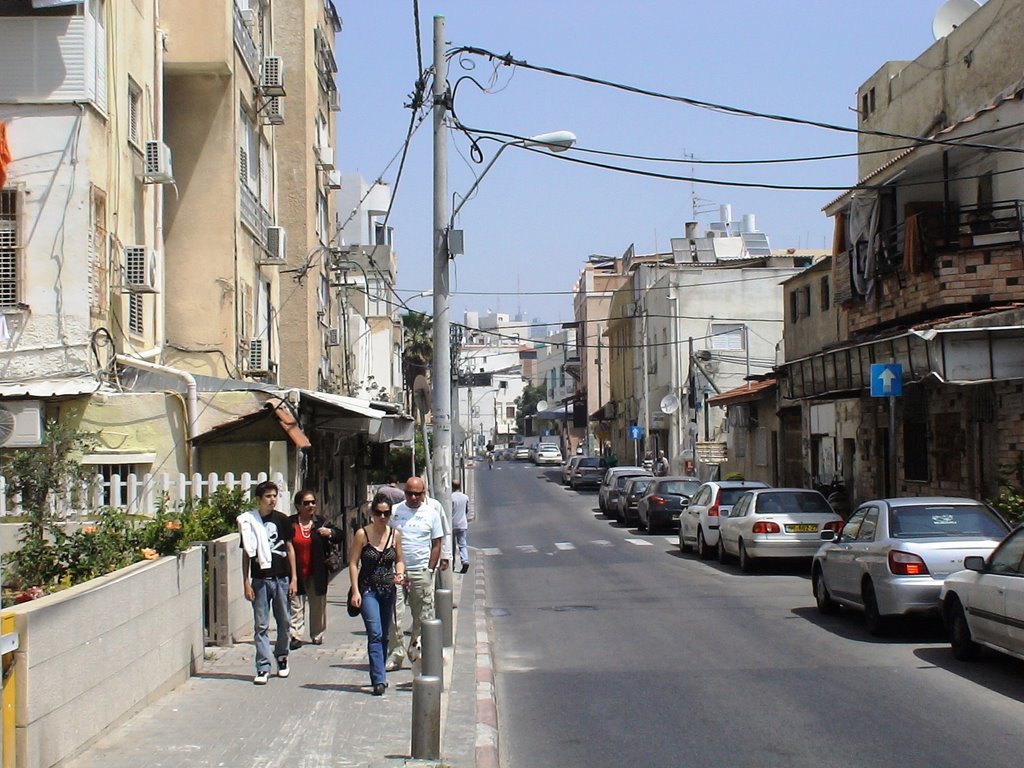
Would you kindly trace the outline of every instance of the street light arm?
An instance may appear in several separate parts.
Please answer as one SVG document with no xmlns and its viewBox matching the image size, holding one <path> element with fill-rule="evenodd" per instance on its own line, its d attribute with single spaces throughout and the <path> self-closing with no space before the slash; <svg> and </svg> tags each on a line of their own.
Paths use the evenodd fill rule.
<svg viewBox="0 0 1024 768">
<path fill-rule="evenodd" d="M 502 143 L 498 150 L 477 177 L 473 184 L 458 204 L 453 210 L 450 218 L 448 228 L 451 229 L 454 225 L 455 220 L 462 207 L 471 198 L 483 179 L 487 174 L 504 150 L 513 145 L 520 145 L 524 142 L 518 141 Z"/>
</svg>

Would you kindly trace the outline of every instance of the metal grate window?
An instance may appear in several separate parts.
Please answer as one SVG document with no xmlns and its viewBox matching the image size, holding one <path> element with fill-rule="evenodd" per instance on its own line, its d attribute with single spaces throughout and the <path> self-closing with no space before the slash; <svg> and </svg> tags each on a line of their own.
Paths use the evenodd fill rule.
<svg viewBox="0 0 1024 768">
<path fill-rule="evenodd" d="M 128 139 L 130 143 L 136 146 L 141 146 L 141 133 L 140 129 L 141 115 L 141 105 L 142 93 L 140 87 L 129 79 L 128 90 L 128 110 L 127 114 L 128 124 L 127 128 L 128 132 Z"/>
<path fill-rule="evenodd" d="M 18 204 L 18 195 L 15 189 L 0 191 L 0 307 L 9 307 L 18 304 L 18 263 L 19 259 Z"/>
<path fill-rule="evenodd" d="M 130 331 L 135 334 L 142 335 L 145 329 L 143 319 L 143 295 L 136 293 L 130 293 L 129 298 L 128 321 Z"/>
</svg>

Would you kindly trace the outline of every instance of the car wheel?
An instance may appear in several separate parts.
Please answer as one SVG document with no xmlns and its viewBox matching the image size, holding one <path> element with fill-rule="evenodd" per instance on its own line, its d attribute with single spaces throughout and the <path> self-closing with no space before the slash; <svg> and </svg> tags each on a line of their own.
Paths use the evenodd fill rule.
<svg viewBox="0 0 1024 768">
<path fill-rule="evenodd" d="M 862 589 L 862 595 L 864 607 L 864 612 L 865 624 L 868 631 L 872 636 L 880 636 L 884 634 L 887 626 L 887 623 L 880 613 L 875 592 L 873 585 L 870 581 L 866 581 Z"/>
<path fill-rule="evenodd" d="M 740 569 L 745 573 L 751 573 L 754 569 L 754 561 L 748 554 L 744 542 L 739 540 L 738 555 Z"/>
<path fill-rule="evenodd" d="M 826 615 L 836 614 L 840 606 L 832 599 L 824 582 L 823 574 L 820 569 L 815 569 L 812 578 L 812 587 L 818 609 L 821 614 Z"/>
<path fill-rule="evenodd" d="M 705 560 L 710 558 L 712 553 L 709 547 L 706 543 L 702 529 L 698 527 L 697 542 L 697 553 L 700 559 L 704 559 Z"/>
<path fill-rule="evenodd" d="M 724 546 L 723 539 L 720 533 L 717 548 L 717 558 L 720 564 L 728 564 L 730 557 Z"/>
<path fill-rule="evenodd" d="M 959 599 L 954 596 L 947 601 L 946 616 L 950 642 L 954 657 L 961 661 L 970 661 L 978 656 L 980 649 L 979 645 L 973 641 L 969 625 L 967 621 L 965 611 Z"/>
</svg>

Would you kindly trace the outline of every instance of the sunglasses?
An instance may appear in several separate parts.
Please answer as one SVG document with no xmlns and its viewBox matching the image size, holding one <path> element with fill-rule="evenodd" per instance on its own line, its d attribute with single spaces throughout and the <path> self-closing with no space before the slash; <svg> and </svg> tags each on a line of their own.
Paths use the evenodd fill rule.
<svg viewBox="0 0 1024 768">
<path fill-rule="evenodd" d="M 382 510 L 376 509 L 378 510 L 373 510 L 373 514 L 386 517 L 390 517 L 393 513 L 389 510 Z"/>
<path fill-rule="evenodd" d="M 424 495 L 424 491 L 413 491 L 407 490 L 406 489 L 405 494 L 409 496 L 420 496 Z"/>
<path fill-rule="evenodd" d="M 301 505 L 305 506 L 309 506 L 316 505 L 318 501 L 314 500 L 303 500 L 302 502 L 301 500 Z"/>
</svg>

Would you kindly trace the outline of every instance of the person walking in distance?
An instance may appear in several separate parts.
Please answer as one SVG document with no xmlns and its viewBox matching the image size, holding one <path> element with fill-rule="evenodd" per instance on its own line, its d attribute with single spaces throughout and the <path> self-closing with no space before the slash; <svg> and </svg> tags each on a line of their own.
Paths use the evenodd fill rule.
<svg viewBox="0 0 1024 768">
<path fill-rule="evenodd" d="M 452 528 L 455 539 L 455 543 L 458 548 L 461 565 L 460 573 L 465 574 L 469 569 L 469 559 L 467 542 L 469 497 L 461 491 L 461 482 L 453 479 L 451 496 L 452 512 Z"/>
<path fill-rule="evenodd" d="M 289 518 L 293 528 L 293 547 L 295 551 L 298 582 L 297 591 L 290 601 L 292 619 L 290 649 L 295 650 L 301 646 L 306 623 L 306 609 L 308 609 L 310 643 L 321 645 L 326 627 L 326 598 L 329 575 L 326 562 L 332 543 L 340 544 L 343 540 L 343 533 L 323 517 L 317 513 L 317 501 L 314 491 L 304 489 L 295 494 L 294 503 L 298 512 Z"/>
<path fill-rule="evenodd" d="M 405 486 L 406 500 L 393 509 L 392 526 L 401 533 L 401 543 L 409 589 L 408 601 L 412 614 L 412 624 L 408 654 L 411 661 L 415 661 L 419 654 L 419 645 L 422 620 L 433 618 L 434 612 L 433 596 L 434 574 L 442 555 L 442 541 L 445 536 L 441 516 L 432 505 L 425 503 L 425 483 L 420 477 L 414 476 L 408 479 Z M 389 671 L 401 668 L 406 652 L 401 625 L 405 610 L 405 597 L 399 589 L 396 595 L 396 617 L 391 629 L 389 644 L 390 655 L 385 668 Z"/>
<path fill-rule="evenodd" d="M 386 494 L 378 493 L 372 500 L 370 509 L 371 523 L 357 531 L 351 545 L 348 558 L 350 581 L 358 586 L 352 597 L 352 605 L 359 608 L 367 634 L 367 645 L 372 693 L 376 696 L 382 695 L 387 687 L 385 661 L 388 655 L 389 638 L 397 586 L 403 584 L 406 578 L 401 534 L 388 524 L 392 515 L 392 505 Z"/>
<path fill-rule="evenodd" d="M 288 660 L 290 631 L 289 599 L 297 592 L 296 558 L 292 542 L 294 527 L 286 515 L 276 510 L 278 486 L 269 480 L 255 485 L 254 494 L 258 502 L 258 509 L 240 514 L 237 519 L 241 538 L 243 590 L 245 599 L 252 603 L 254 620 L 255 674 L 254 683 L 260 685 L 267 684 L 271 670 L 270 645 L 268 630 L 271 611 L 276 621 L 276 636 L 274 650 L 279 678 L 289 676 Z"/>
<path fill-rule="evenodd" d="M 659 450 L 657 460 L 654 466 L 654 474 L 657 476 L 667 476 L 669 473 L 669 463 L 664 450 Z"/>
</svg>

